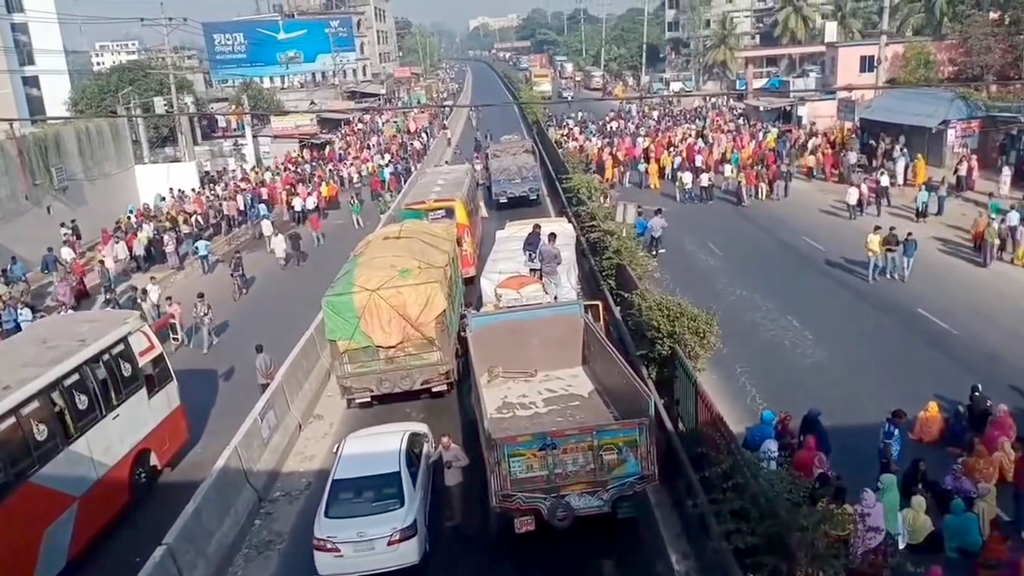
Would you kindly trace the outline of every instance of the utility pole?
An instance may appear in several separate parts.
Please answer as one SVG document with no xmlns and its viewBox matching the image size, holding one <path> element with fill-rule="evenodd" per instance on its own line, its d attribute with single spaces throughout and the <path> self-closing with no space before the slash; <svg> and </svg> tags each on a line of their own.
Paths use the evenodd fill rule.
<svg viewBox="0 0 1024 576">
<path fill-rule="evenodd" d="M 567 24 L 568 20 L 568 11 L 564 12 L 563 13 L 563 36 L 567 36 L 568 34 L 568 28 Z"/>
<path fill-rule="evenodd" d="M 599 0 L 602 8 L 602 27 L 601 40 L 600 63 L 600 68 L 603 74 L 605 70 L 606 40 L 606 30 L 608 6 L 608 0 Z"/>
<path fill-rule="evenodd" d="M 587 57 L 585 30 L 585 12 L 586 0 L 577 0 L 577 5 L 579 10 L 582 56 L 583 60 L 586 61 Z"/>
<path fill-rule="evenodd" d="M 886 70 L 887 66 L 886 49 L 887 37 L 890 14 L 891 0 L 882 0 L 882 14 L 880 26 L 880 35 L 878 41 L 878 57 L 876 63 L 876 85 L 880 86 L 884 84 L 886 80 Z"/>
<path fill-rule="evenodd" d="M 649 0 L 644 0 L 643 31 L 642 35 L 641 56 L 641 72 L 638 84 L 638 88 L 643 92 L 644 80 L 647 74 L 647 51 L 648 31 L 649 9 Z"/>
<path fill-rule="evenodd" d="M 163 50 L 168 68 L 172 107 L 174 115 L 173 123 L 176 139 L 182 151 L 182 158 L 187 161 L 196 158 L 192 141 L 191 127 L 178 114 L 180 110 L 177 92 L 173 53 L 170 42 L 170 35 L 172 31 L 172 26 L 176 28 L 177 24 L 184 24 L 184 19 L 177 23 L 175 18 L 166 16 L 164 3 L 160 2 L 161 13 L 160 24 L 164 38 Z"/>
</svg>

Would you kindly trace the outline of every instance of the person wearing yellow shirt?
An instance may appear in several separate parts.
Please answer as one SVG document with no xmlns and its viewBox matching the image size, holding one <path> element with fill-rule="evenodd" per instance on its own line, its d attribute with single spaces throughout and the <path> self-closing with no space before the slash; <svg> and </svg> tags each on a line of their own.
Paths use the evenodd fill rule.
<svg viewBox="0 0 1024 576">
<path fill-rule="evenodd" d="M 868 264 L 868 282 L 873 283 L 877 278 L 877 272 L 882 268 L 882 243 L 881 226 L 875 225 L 872 232 L 866 237 L 865 247 L 867 252 Z"/>
</svg>

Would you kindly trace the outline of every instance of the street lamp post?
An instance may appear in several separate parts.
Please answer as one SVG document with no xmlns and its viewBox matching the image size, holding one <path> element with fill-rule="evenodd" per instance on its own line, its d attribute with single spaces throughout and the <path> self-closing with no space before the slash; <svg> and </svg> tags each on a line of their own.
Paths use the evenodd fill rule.
<svg viewBox="0 0 1024 576">
<path fill-rule="evenodd" d="M 605 70 L 606 40 L 606 32 L 607 16 L 608 0 L 600 0 L 602 9 L 602 30 L 601 41 L 600 64 L 600 68 L 603 74 Z"/>
<path fill-rule="evenodd" d="M 648 31 L 649 9 L 649 0 L 644 0 L 643 29 L 641 51 L 641 72 L 638 87 L 642 90 L 645 78 L 647 74 L 647 51 Z"/>
</svg>

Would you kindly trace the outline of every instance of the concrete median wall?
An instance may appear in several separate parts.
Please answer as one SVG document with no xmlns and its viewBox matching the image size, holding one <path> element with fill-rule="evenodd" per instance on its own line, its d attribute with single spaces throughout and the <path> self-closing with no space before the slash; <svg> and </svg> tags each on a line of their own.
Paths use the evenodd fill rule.
<svg viewBox="0 0 1024 576">
<path fill-rule="evenodd" d="M 274 381 L 257 403 L 159 546 L 141 570 L 140 576 L 214 576 L 222 573 L 238 542 L 244 538 L 247 528 L 261 501 L 267 499 L 284 463 L 325 389 L 331 382 L 329 344 L 324 337 L 323 317 L 320 313 L 283 363 Z M 443 162 L 451 153 L 443 137 L 439 137 L 428 151 L 423 166 L 432 166 Z M 454 141 L 464 125 L 467 114 L 466 109 L 456 109 L 448 120 Z M 457 103 L 464 105 L 469 103 L 471 75 L 467 74 L 465 88 Z M 399 205 L 402 197 L 417 179 L 415 172 L 393 205 Z M 394 221 L 393 209 L 382 220 L 382 225 Z"/>
</svg>

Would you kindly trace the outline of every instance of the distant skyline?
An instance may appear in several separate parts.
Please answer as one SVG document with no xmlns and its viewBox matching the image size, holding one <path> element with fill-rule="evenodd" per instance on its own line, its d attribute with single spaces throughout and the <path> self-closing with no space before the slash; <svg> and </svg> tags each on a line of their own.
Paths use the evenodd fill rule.
<svg viewBox="0 0 1024 576">
<path fill-rule="evenodd" d="M 64 40 L 70 49 L 91 49 L 93 42 L 112 40 L 138 39 L 148 46 L 160 46 L 164 40 L 160 31 L 137 23 L 106 24 L 94 17 L 127 18 L 156 18 L 160 16 L 160 2 L 156 0 L 71 0 L 66 11 L 69 19 L 79 16 L 89 16 L 79 21 L 76 34 Z M 455 30 L 465 30 L 471 18 L 482 16 L 495 17 L 516 13 L 525 14 L 535 7 L 552 10 L 572 10 L 575 6 L 574 0 L 533 0 L 528 3 L 519 4 L 494 0 L 390 0 L 396 15 L 409 18 L 416 23 L 429 24 L 440 23 Z M 268 0 L 217 0 L 204 2 L 195 0 L 166 0 L 164 6 L 167 16 L 188 18 L 191 23 L 172 34 L 172 43 L 201 47 L 203 42 L 199 28 L 200 23 L 254 15 L 258 4 L 264 12 Z M 642 0 L 609 0 L 609 12 L 619 12 L 632 6 L 642 6 Z M 593 12 L 600 11 L 598 0 L 588 0 L 588 8 Z M 39 18 L 52 17 L 44 13 L 38 13 Z M 269 0 L 273 4 L 284 0 Z M 652 7 L 657 4 L 656 0 L 651 2 Z"/>
</svg>

